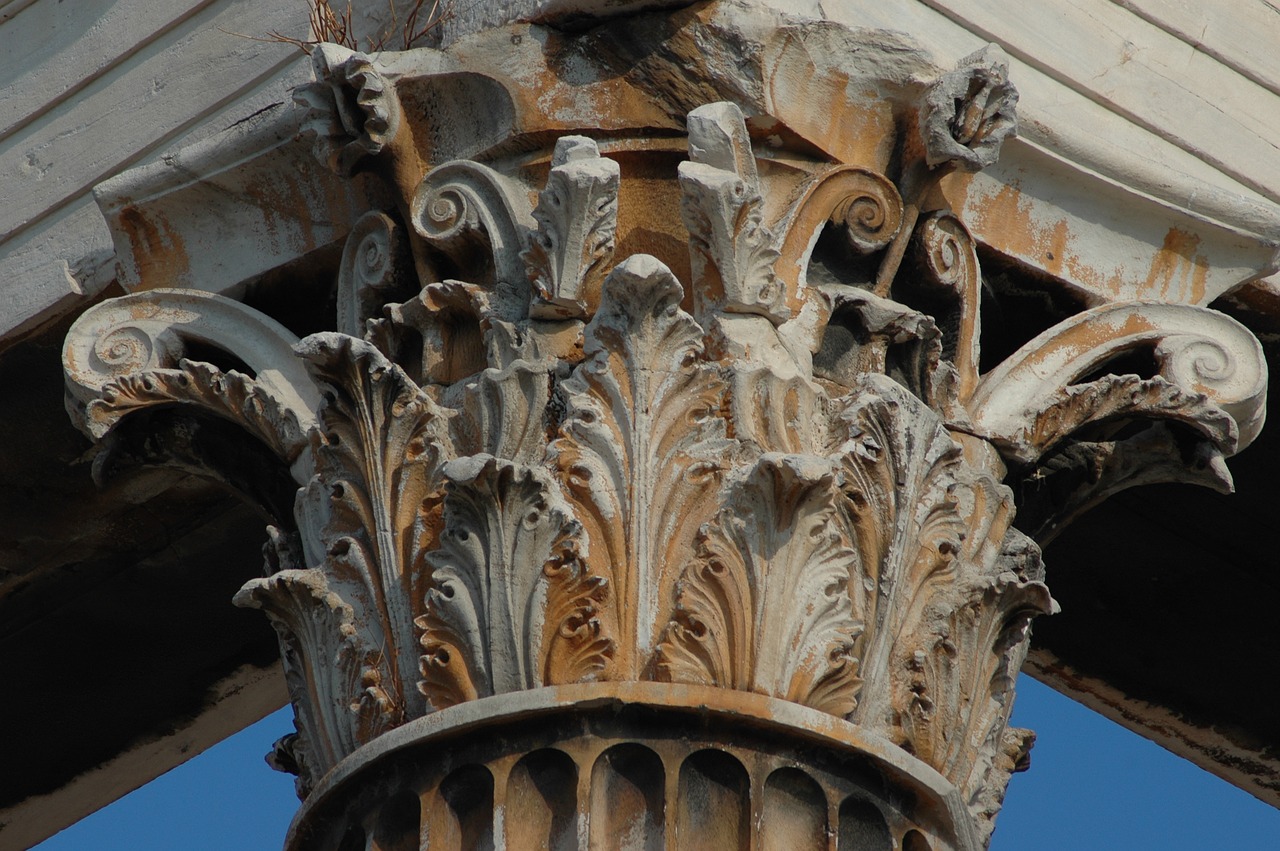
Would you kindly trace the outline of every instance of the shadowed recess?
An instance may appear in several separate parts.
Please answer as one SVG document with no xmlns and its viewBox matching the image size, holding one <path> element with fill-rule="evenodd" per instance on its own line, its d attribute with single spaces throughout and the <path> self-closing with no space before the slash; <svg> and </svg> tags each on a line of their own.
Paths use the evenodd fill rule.
<svg viewBox="0 0 1280 851">
<path fill-rule="evenodd" d="M 506 826 L 506 843 L 508 851 L 574 851 L 577 847 L 577 766 L 567 754 L 555 749 L 542 749 L 526 755 L 516 764 L 509 777 L 504 811 Z"/>
<path fill-rule="evenodd" d="M 680 850 L 723 849 L 727 851 L 746 851 L 749 847 L 750 807 L 750 782 L 746 770 L 736 758 L 722 751 L 707 749 L 693 754 L 683 764 L 680 771 L 677 846 Z"/>
<path fill-rule="evenodd" d="M 760 837 L 761 851 L 796 851 L 812 849 L 825 849 L 827 845 L 827 802 L 822 790 L 811 777 L 799 769 L 781 768 L 771 774 L 765 784 Z"/>
<path fill-rule="evenodd" d="M 664 798 L 665 773 L 660 759 L 654 752 L 638 744 L 619 744 L 599 756 L 592 773 L 591 804 L 590 848 L 594 851 L 661 851 L 664 847 Z"/>
</svg>

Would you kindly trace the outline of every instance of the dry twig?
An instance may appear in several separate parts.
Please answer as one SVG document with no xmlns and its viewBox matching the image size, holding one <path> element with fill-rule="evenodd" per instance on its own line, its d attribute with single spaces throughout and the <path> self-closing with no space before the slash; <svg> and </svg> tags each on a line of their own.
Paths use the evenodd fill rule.
<svg viewBox="0 0 1280 851">
<path fill-rule="evenodd" d="M 273 42 L 293 45 L 308 54 L 320 43 L 334 43 L 356 51 L 361 49 L 353 24 L 353 1 L 347 0 L 345 8 L 334 9 L 329 0 L 308 0 L 311 6 L 309 17 L 311 39 L 302 39 L 271 30 L 262 38 L 236 33 L 231 34 L 257 41 Z M 368 52 L 373 54 L 390 48 L 395 36 L 401 37 L 398 49 L 407 50 L 413 47 L 448 19 L 451 13 L 449 0 L 414 0 L 403 22 L 399 21 L 395 0 L 387 0 L 389 21 L 381 33 L 365 37 Z"/>
</svg>

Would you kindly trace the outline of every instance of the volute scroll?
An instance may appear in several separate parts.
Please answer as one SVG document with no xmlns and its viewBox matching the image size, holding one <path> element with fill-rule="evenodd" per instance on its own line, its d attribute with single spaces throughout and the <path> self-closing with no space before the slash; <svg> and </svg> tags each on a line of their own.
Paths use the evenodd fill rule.
<svg viewBox="0 0 1280 851">
<path fill-rule="evenodd" d="M 903 226 L 903 203 L 896 186 L 884 176 L 872 170 L 853 165 L 837 165 L 818 172 L 801 186 L 789 210 L 775 227 L 782 235 L 779 248 L 778 273 L 790 293 L 800 293 L 806 289 L 804 275 L 813 248 L 824 227 L 830 222 L 842 227 L 851 246 L 861 254 L 872 254 L 889 246 Z"/>
<path fill-rule="evenodd" d="M 488 280 L 478 280 L 474 283 L 487 283 L 492 289 L 495 314 L 511 322 L 527 318 L 530 301 L 530 287 L 521 255 L 536 224 L 527 195 L 515 181 L 486 165 L 468 160 L 455 160 L 435 167 L 426 174 L 413 194 L 410 207 L 413 226 L 420 236 L 447 255 L 457 267 L 465 269 L 489 268 Z"/>
<path fill-rule="evenodd" d="M 1043 414 L 1069 397 L 1085 399 L 1080 381 L 1104 368 L 1108 361 L 1135 350 L 1148 349 L 1156 365 L 1156 374 L 1147 380 L 1146 386 L 1158 391 L 1160 382 L 1169 389 L 1149 404 L 1136 397 L 1126 413 L 1132 416 L 1173 417 L 1176 409 L 1208 405 L 1224 413 L 1232 422 L 1224 429 L 1212 429 L 1212 416 L 1183 416 L 1187 422 L 1200 423 L 1226 456 L 1247 447 L 1264 424 L 1268 371 L 1260 343 L 1242 324 L 1224 314 L 1202 307 L 1146 301 L 1107 304 L 1087 310 L 1045 331 L 984 376 L 968 404 L 975 432 L 998 442 L 1017 461 L 1030 464 L 1051 447 L 1050 434 L 1063 435 L 1069 431 L 1059 426 L 1050 432 L 1036 426 Z M 1127 389 L 1135 384 L 1104 377 L 1093 381 Z M 1074 427 L 1081 427 L 1092 418 L 1084 413 L 1090 402 L 1075 415 Z M 1111 409 L 1112 416 L 1122 413 L 1119 407 Z M 1058 419 L 1069 416 L 1061 410 Z"/>
<path fill-rule="evenodd" d="M 245 427 L 289 464 L 295 464 L 306 450 L 306 433 L 315 426 L 320 392 L 292 353 L 297 337 L 265 314 L 224 296 L 192 290 L 155 289 L 120 297 L 87 310 L 69 330 L 62 354 L 70 409 L 84 431 L 97 441 L 105 437 L 125 416 L 148 407 L 192 404 Z M 189 346 L 218 350 L 250 368 L 252 374 L 186 359 Z M 306 477 L 305 464 L 294 473 Z"/>
</svg>

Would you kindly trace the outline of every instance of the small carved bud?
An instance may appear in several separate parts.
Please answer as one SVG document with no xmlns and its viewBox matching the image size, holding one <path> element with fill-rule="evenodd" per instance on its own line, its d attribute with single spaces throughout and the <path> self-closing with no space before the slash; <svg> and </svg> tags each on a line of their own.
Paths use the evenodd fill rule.
<svg viewBox="0 0 1280 851">
<path fill-rule="evenodd" d="M 1008 80 L 1008 58 L 998 46 L 990 45 L 960 61 L 956 70 L 941 75 L 927 90 L 920 118 L 920 129 L 926 148 L 926 159 L 930 167 L 952 162 L 973 170 L 979 170 L 993 164 L 998 158 L 1001 145 L 1006 138 L 1016 134 L 1017 126 L 1015 109 L 1018 97 L 1016 89 Z"/>
<path fill-rule="evenodd" d="M 314 153 L 319 160 L 340 175 L 350 175 L 360 160 L 379 153 L 395 136 L 400 124 L 401 110 L 392 83 L 383 76 L 370 56 L 335 45 L 323 44 L 313 54 L 317 82 L 300 86 L 294 91 L 294 101 L 308 110 L 301 132 L 314 135 Z"/>
<path fill-rule="evenodd" d="M 527 264 L 536 295 L 530 311 L 534 317 L 549 319 L 586 317 L 588 292 L 597 290 L 615 250 L 620 171 L 618 164 L 601 156 L 595 141 L 583 136 L 565 136 L 557 142 L 549 176 L 533 215 L 537 225 L 530 247 L 522 256 Z"/>
</svg>

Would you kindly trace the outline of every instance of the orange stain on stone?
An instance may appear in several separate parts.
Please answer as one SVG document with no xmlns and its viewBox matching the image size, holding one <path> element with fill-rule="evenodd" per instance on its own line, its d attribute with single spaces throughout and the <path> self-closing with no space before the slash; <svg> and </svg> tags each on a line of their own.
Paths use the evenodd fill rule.
<svg viewBox="0 0 1280 851">
<path fill-rule="evenodd" d="M 1143 296 L 1157 296 L 1163 299 L 1184 303 L 1196 304 L 1204 300 L 1209 259 L 1198 251 L 1202 239 L 1197 235 L 1174 227 L 1170 229 L 1154 259 L 1143 287 Z"/>
<path fill-rule="evenodd" d="M 1002 186 L 994 195 L 981 194 L 972 198 L 973 203 L 966 204 L 972 191 L 972 176 L 956 175 L 943 181 L 942 194 L 953 209 L 967 209 L 975 235 L 985 244 L 1004 254 L 1027 262 L 1054 276 L 1079 285 L 1099 295 L 1119 297 L 1128 286 L 1123 270 L 1100 268 L 1072 249 L 1072 232 L 1069 218 L 1037 215 L 1032 201 L 1024 197 L 1016 182 Z"/>
<path fill-rule="evenodd" d="M 1049 230 L 1048 237 L 1048 247 L 1045 251 L 1045 269 L 1051 274 L 1060 277 L 1066 255 L 1068 235 L 1068 222 L 1064 219 L 1054 224 Z M 1076 268 L 1074 262 L 1071 267 Z"/>
<path fill-rule="evenodd" d="M 974 217 L 975 230 L 980 234 L 982 240 L 1001 252 L 1033 263 L 1052 275 L 1062 277 L 1064 269 L 1074 278 L 1092 287 L 1099 285 L 1099 277 L 1095 270 L 1078 262 L 1077 258 L 1067 255 L 1070 233 L 1068 221 L 1064 218 L 1046 224 L 1041 222 L 1034 216 L 1031 202 L 1023 198 L 1021 190 L 1015 185 L 1005 185 L 993 196 L 985 200 Z"/>
<path fill-rule="evenodd" d="M 185 244 L 181 236 L 163 220 L 152 221 L 138 208 L 131 206 L 122 209 L 118 218 L 120 227 L 125 231 L 132 249 L 140 280 L 139 290 L 180 285 L 180 279 L 189 272 L 190 263 Z"/>
</svg>

